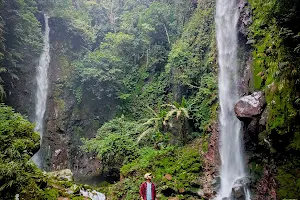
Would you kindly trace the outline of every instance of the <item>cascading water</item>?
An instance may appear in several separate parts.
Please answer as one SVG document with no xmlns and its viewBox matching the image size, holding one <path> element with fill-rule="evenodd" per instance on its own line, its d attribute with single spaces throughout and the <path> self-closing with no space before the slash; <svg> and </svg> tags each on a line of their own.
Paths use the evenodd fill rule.
<svg viewBox="0 0 300 200">
<path fill-rule="evenodd" d="M 36 124 L 35 131 L 39 132 L 41 139 L 41 143 L 42 145 L 42 140 L 44 128 L 44 118 L 46 107 L 47 98 L 48 90 L 48 69 L 50 61 L 50 49 L 49 38 L 50 30 L 48 22 L 49 17 L 45 14 L 44 16 L 45 24 L 45 31 L 43 39 L 43 43 L 44 45 L 42 53 L 40 56 L 39 63 L 37 69 L 36 81 L 37 81 L 36 103 L 35 110 L 35 122 Z M 32 159 L 40 169 L 42 166 L 41 152 L 39 150 L 32 158 Z"/>
<path fill-rule="evenodd" d="M 221 166 L 220 171 L 221 181 L 221 185 L 217 199 L 236 199 L 232 193 L 232 189 L 237 183 L 241 179 L 246 176 L 244 165 L 244 162 L 242 146 L 241 123 L 237 118 L 234 111 L 234 107 L 239 98 L 237 85 L 238 83 L 238 73 L 237 50 L 237 25 L 239 14 L 236 0 L 217 0 L 216 9 L 216 27 L 218 51 L 219 73 L 219 88 L 220 110 L 220 114 L 219 118 L 220 124 L 220 148 Z M 250 199 L 249 192 L 245 186 L 241 186 L 243 193 L 243 199 Z"/>
</svg>

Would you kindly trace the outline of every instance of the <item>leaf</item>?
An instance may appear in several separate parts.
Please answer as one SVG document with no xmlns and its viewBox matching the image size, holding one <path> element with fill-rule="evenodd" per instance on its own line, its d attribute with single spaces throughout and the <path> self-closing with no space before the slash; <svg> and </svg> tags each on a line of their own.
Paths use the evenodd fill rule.
<svg viewBox="0 0 300 200">
<path fill-rule="evenodd" d="M 149 128 L 141 134 L 139 136 L 137 139 L 137 143 L 139 143 L 141 140 L 142 139 L 147 135 L 153 131 L 153 128 Z"/>
</svg>

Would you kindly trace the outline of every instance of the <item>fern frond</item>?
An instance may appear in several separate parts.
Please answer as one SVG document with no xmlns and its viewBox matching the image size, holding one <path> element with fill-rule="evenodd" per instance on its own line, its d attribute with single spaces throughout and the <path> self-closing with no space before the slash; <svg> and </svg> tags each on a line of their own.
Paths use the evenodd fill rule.
<svg viewBox="0 0 300 200">
<path fill-rule="evenodd" d="M 171 104 L 163 104 L 162 107 L 170 107 L 174 109 L 176 109 L 176 106 Z"/>
<path fill-rule="evenodd" d="M 181 108 L 180 110 L 181 110 L 186 118 L 190 118 L 188 112 L 189 111 L 185 108 Z"/>
<path fill-rule="evenodd" d="M 157 113 L 149 106 L 148 105 L 146 106 L 148 109 L 154 116 L 159 117 Z"/>
<path fill-rule="evenodd" d="M 145 125 L 149 125 L 153 124 L 153 122 L 157 123 L 155 122 L 161 119 L 159 118 L 150 118 L 152 119 L 148 119 L 145 123 L 142 124 Z"/>
<path fill-rule="evenodd" d="M 176 113 L 176 117 L 178 120 L 180 116 L 182 111 L 181 112 L 181 108 L 179 111 L 178 109 Z"/>
<path fill-rule="evenodd" d="M 5 72 L 7 72 L 7 69 L 3 67 L 0 68 L 0 73 Z"/>
<path fill-rule="evenodd" d="M 172 117 L 175 112 L 176 112 L 178 111 L 174 109 L 174 110 L 169 111 L 166 116 L 164 120 L 164 121 L 168 121 L 170 117 Z"/>
<path fill-rule="evenodd" d="M 152 128 L 148 128 L 147 130 L 140 134 L 140 135 L 137 139 L 137 143 L 139 143 L 141 139 L 142 139 L 154 129 Z"/>
<path fill-rule="evenodd" d="M 3 102 L 5 95 L 6 97 L 5 91 L 3 85 L 0 85 L 0 102 Z"/>
</svg>

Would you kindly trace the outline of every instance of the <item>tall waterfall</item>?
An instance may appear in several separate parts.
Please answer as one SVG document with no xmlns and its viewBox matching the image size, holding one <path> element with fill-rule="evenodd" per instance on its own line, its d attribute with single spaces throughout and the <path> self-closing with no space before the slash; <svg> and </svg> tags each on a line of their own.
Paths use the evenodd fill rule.
<svg viewBox="0 0 300 200">
<path fill-rule="evenodd" d="M 45 30 L 43 39 L 43 43 L 44 45 L 43 50 L 40 56 L 39 62 L 37 68 L 36 82 L 37 82 L 36 102 L 35 109 L 35 122 L 36 124 L 35 131 L 39 132 L 41 139 L 41 143 L 42 145 L 42 140 L 44 128 L 44 118 L 46 107 L 47 98 L 48 90 L 48 69 L 50 61 L 50 49 L 49 38 L 50 30 L 48 22 L 49 17 L 45 14 L 44 16 L 45 24 Z M 34 155 L 32 159 L 36 164 L 37 166 L 41 168 L 42 167 L 41 152 L 39 151 Z"/>
<path fill-rule="evenodd" d="M 215 21 L 216 21 L 217 44 L 218 50 L 219 74 L 219 88 L 220 110 L 220 114 L 219 118 L 220 124 L 220 145 L 221 169 L 220 167 L 221 185 L 217 199 L 222 199 L 226 197 L 229 199 L 234 199 L 232 192 L 232 189 L 237 182 L 246 176 L 244 162 L 242 144 L 241 123 L 237 118 L 234 111 L 234 107 L 239 98 L 237 85 L 238 83 L 238 73 L 237 50 L 237 25 L 239 14 L 236 0 L 217 0 Z M 243 187 L 245 199 L 250 199 L 248 191 Z"/>
</svg>

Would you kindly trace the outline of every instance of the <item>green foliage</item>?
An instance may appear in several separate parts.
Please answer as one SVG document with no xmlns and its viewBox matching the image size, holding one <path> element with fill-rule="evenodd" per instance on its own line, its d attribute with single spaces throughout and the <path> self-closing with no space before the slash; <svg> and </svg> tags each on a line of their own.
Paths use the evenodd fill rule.
<svg viewBox="0 0 300 200">
<path fill-rule="evenodd" d="M 250 28 L 251 32 L 250 39 L 254 41 L 253 62 L 254 88 L 264 90 L 268 107 L 267 128 L 260 133 L 260 138 L 262 141 L 267 138 L 271 141 L 270 153 L 276 153 L 278 170 L 277 180 L 279 185 L 278 192 L 279 198 L 299 198 L 299 174 L 296 169 L 299 168 L 299 158 L 298 158 L 300 142 L 299 109 L 298 101 L 299 97 L 299 83 L 300 78 L 299 67 L 300 62 L 298 49 L 299 43 L 299 34 L 300 30 L 299 23 L 299 11 L 300 5 L 299 1 L 273 0 L 264 1 L 260 0 L 251 0 L 250 2 L 253 9 L 253 23 Z"/>
<path fill-rule="evenodd" d="M 159 193 L 168 188 L 174 189 L 178 193 L 178 189 L 194 190 L 193 186 L 196 179 L 200 174 L 202 162 L 198 150 L 199 144 L 182 147 L 167 146 L 175 136 L 167 130 L 166 122 L 174 124 L 181 127 L 179 131 L 185 140 L 188 130 L 188 119 L 191 118 L 197 125 L 192 128 L 200 129 L 207 125 L 216 110 L 215 55 L 214 24 L 213 20 L 214 4 L 208 1 L 199 2 L 199 8 L 195 9 L 191 0 L 186 1 L 180 0 L 157 1 L 145 0 L 140 1 L 130 0 L 88 0 L 42 0 L 37 3 L 40 10 L 46 11 L 51 16 L 57 30 L 62 31 L 59 39 L 52 47 L 62 46 L 61 52 L 65 55 L 59 55 L 62 76 L 62 80 L 73 92 L 78 104 L 83 103 L 83 95 L 91 94 L 91 98 L 101 99 L 104 95 L 113 99 L 118 97 L 121 102 L 119 106 L 119 117 L 107 122 L 98 130 L 96 138 L 83 140 L 84 144 L 83 150 L 96 153 L 101 160 L 105 171 L 119 173 L 120 167 L 122 172 L 126 177 L 124 182 L 116 184 L 115 196 L 127 199 L 137 199 L 138 186 L 142 181 L 142 174 L 149 170 L 155 172 Z M 4 68 L 16 66 L 25 58 L 35 58 L 40 51 L 41 28 L 34 15 L 38 11 L 34 1 L 16 0 L 11 1 L 3 0 L 0 8 L 1 12 L 0 29 L 0 62 L 8 64 Z M 26 179 L 29 185 L 23 184 L 25 191 L 37 192 L 38 197 L 27 195 L 28 199 L 55 199 L 64 193 L 57 190 L 53 184 L 43 191 L 34 185 L 40 174 L 36 169 L 24 175 L 36 175 L 37 179 Z M 17 139 L 11 146 L 19 151 L 9 151 L 13 155 L 29 159 L 30 153 L 25 148 L 33 148 L 32 144 Z M 64 84 L 57 84 L 55 91 L 55 102 L 62 110 L 65 106 L 62 94 Z M 177 88 L 187 87 L 186 94 L 178 93 Z M 174 177 L 170 182 L 163 176 L 168 173 Z M 83 130 L 79 128 L 74 130 L 77 135 L 82 134 Z M 138 144 L 138 137 L 142 132 L 145 136 Z M 16 10 L 19 15 L 14 16 L 10 13 Z M 13 38 L 5 38 L 7 29 L 7 34 L 11 34 Z M 23 164 L 12 169 L 17 171 Z M 182 103 L 173 102 L 179 99 Z M 12 195 L 16 193 L 6 190 Z M 17 49 L 16 53 L 11 50 Z M 165 104 L 164 109 L 160 106 Z M 207 148 L 206 142 L 203 147 Z"/>
<path fill-rule="evenodd" d="M 119 106 L 119 115 L 125 115 L 112 120 L 103 125 L 98 131 L 96 138 L 89 140 L 84 140 L 84 150 L 91 152 L 96 152 L 105 165 L 106 170 L 115 171 L 121 170 L 121 176 L 126 176 L 123 180 L 105 189 L 109 196 L 115 199 L 139 199 L 138 189 L 143 180 L 143 174 L 150 171 L 154 173 L 161 199 L 166 199 L 162 192 L 170 187 L 182 199 L 189 197 L 189 193 L 194 193 L 199 186 L 196 180 L 201 173 L 202 163 L 198 148 L 202 147 L 205 152 L 208 148 L 207 137 L 201 145 L 197 142 L 184 146 L 168 146 L 169 142 L 175 144 L 178 135 L 182 136 L 181 141 L 200 136 L 191 129 L 204 130 L 216 117 L 217 107 L 216 58 L 214 24 L 214 3 L 207 1 L 199 5 L 192 15 L 191 20 L 187 23 L 191 13 L 191 5 L 180 1 L 170 1 L 136 2 L 136 6 L 129 2 L 121 8 L 118 3 L 112 0 L 112 5 L 106 5 L 106 0 L 102 4 L 95 1 L 90 3 L 96 8 L 92 12 L 103 15 L 98 9 L 102 6 L 106 7 L 104 13 L 111 8 L 111 14 L 96 19 L 96 25 L 101 23 L 102 27 L 98 34 L 100 42 L 98 47 L 87 55 L 78 65 L 80 80 L 86 84 L 96 94 L 101 94 L 91 87 L 101 90 L 109 90 L 114 87 L 109 94 L 117 94 L 121 102 Z M 110 74 L 114 77 L 108 85 L 102 80 Z M 104 22 L 108 17 L 117 17 L 109 23 Z M 172 174 L 172 180 L 168 181 L 163 175 Z M 180 195 L 178 189 L 185 189 L 188 193 Z M 190 128 L 188 122 L 191 117 L 194 123 Z M 97 59 L 93 60 L 89 56 L 95 54 Z M 114 68 L 115 74 L 107 73 Z M 108 61 L 106 65 L 102 64 L 103 60 Z M 182 94 L 180 89 L 188 91 Z M 109 62 L 115 59 L 119 62 Z M 168 132 L 173 129 L 174 134 Z"/>
<path fill-rule="evenodd" d="M 20 115 L 21 114 L 14 113 L 13 109 L 2 104 L 0 106 L 0 122 L 1 144 L 0 142 L 1 158 L 4 159 L 13 159 L 13 160 L 22 158 L 27 160 L 31 157 L 27 154 L 30 154 L 38 148 L 39 142 L 39 135 L 33 131 L 34 126 Z"/>
<path fill-rule="evenodd" d="M 71 1 L 57 1 L 55 4 L 54 15 L 63 18 L 74 30 L 69 30 L 75 33 L 83 29 L 89 32 L 89 28 L 79 28 L 74 25 L 73 19 L 85 21 L 87 24 L 91 24 L 96 33 L 96 43 L 89 39 L 89 43 L 94 43 L 93 48 L 76 61 L 76 68 L 71 85 L 77 99 L 81 99 L 80 95 L 85 94 L 84 90 L 89 90 L 99 99 L 105 95 L 109 97 L 116 97 L 120 94 L 127 94 L 127 98 L 121 98 L 125 103 L 120 107 L 120 111 L 124 114 L 130 109 L 133 117 L 141 118 L 145 105 L 155 104 L 161 100 L 165 91 L 169 87 L 168 80 L 168 75 L 163 72 L 172 43 L 176 40 L 182 30 L 184 22 L 189 16 L 191 11 L 191 1 L 170 1 L 166 2 L 152 1 L 142 1 L 136 2 L 131 0 L 121 1 L 117 0 L 109 1 L 87 1 L 79 0 L 75 2 Z M 130 108 L 130 104 L 134 104 L 135 109 Z M 153 81 L 146 82 L 147 79 Z"/>
<path fill-rule="evenodd" d="M 188 107 L 187 102 L 185 98 L 182 98 L 181 103 L 182 104 L 175 102 L 172 104 L 165 104 L 161 106 L 165 106 L 171 108 L 171 109 L 166 115 L 164 119 L 164 121 L 169 121 L 172 116 L 175 115 L 177 120 L 180 118 L 189 118 L 188 109 Z"/>
<path fill-rule="evenodd" d="M 201 77 L 202 76 L 207 73 L 213 72 L 217 67 L 214 62 L 215 58 L 214 53 L 215 49 L 214 40 L 215 42 L 214 21 L 214 4 L 206 8 L 200 7 L 195 11 L 188 24 L 185 28 L 183 33 L 181 39 L 176 42 L 173 47 L 169 55 L 168 70 L 171 70 L 174 75 L 175 81 L 177 83 L 186 85 L 192 88 L 196 88 L 200 85 Z"/>
<path fill-rule="evenodd" d="M 25 71 L 22 67 L 26 63 L 31 61 L 36 58 L 39 54 L 42 46 L 42 36 L 40 24 L 35 15 L 38 11 L 34 0 L 2 0 L 0 3 L 0 99 L 2 103 L 5 96 L 4 88 L 3 85 L 7 84 L 3 82 L 3 77 L 6 77 L 6 79 L 18 79 L 18 75 L 21 74 L 22 70 Z"/>
<path fill-rule="evenodd" d="M 93 94 L 99 98 L 103 95 L 113 96 L 117 94 L 115 93 L 120 90 L 122 85 L 122 79 L 123 75 L 128 73 L 129 67 L 133 60 L 131 57 L 125 57 L 132 52 L 134 48 L 132 45 L 134 38 L 134 36 L 120 32 L 118 33 L 109 33 L 105 36 L 104 41 L 100 44 L 99 49 L 92 52 L 88 53 L 82 61 L 78 62 L 77 67 L 77 73 L 79 77 L 82 84 L 89 85 L 88 89 L 92 90 Z"/>
<path fill-rule="evenodd" d="M 35 165 L 30 159 L 34 153 L 38 150 L 40 141 L 38 133 L 34 132 L 34 126 L 19 114 L 14 112 L 14 110 L 10 107 L 0 104 L 0 183 L 0 193 L 1 199 L 6 200 L 15 199 L 15 195 L 18 194 L 20 199 L 38 199 L 42 200 L 55 199 L 60 196 L 76 197 L 76 195 L 69 195 L 65 194 L 65 188 L 69 188 L 75 184 L 73 183 L 58 180 L 43 173 Z"/>
<path fill-rule="evenodd" d="M 216 119 L 218 105 L 217 104 L 217 76 L 216 71 L 217 67 L 216 60 L 216 50 L 214 24 L 214 3 L 210 2 L 202 2 L 191 18 L 189 22 L 185 28 L 181 38 L 174 45 L 169 55 L 167 69 L 172 75 L 174 83 L 186 87 L 184 88 L 187 92 L 190 116 L 193 120 L 195 125 L 200 131 L 204 131 L 212 121 Z"/>
<path fill-rule="evenodd" d="M 267 102 L 270 107 L 270 110 L 268 119 L 268 131 L 270 132 L 274 130 L 280 134 L 284 134 L 289 132 L 289 130 L 296 128 L 294 122 L 297 117 L 297 107 L 295 107 L 295 103 L 299 95 L 297 92 L 298 88 L 298 81 L 299 73 L 297 73 L 300 61 L 289 43 L 293 40 L 295 33 L 287 27 L 288 23 L 295 23 L 298 18 L 293 11 L 300 4 L 295 2 L 288 4 L 291 10 L 286 9 L 282 7 L 281 1 L 268 1 L 266 2 L 257 0 L 252 2 L 252 6 L 254 9 L 254 21 L 251 27 L 252 38 L 256 41 L 254 45 L 256 50 L 253 52 L 254 62 L 254 85 L 256 89 L 265 89 Z M 292 12 L 290 17 L 280 11 Z M 287 22 L 282 24 L 282 20 Z M 263 10 L 257 9 L 259 8 L 263 8 Z"/>
<path fill-rule="evenodd" d="M 151 113 L 152 117 L 148 119 L 146 119 L 146 123 L 145 121 L 142 125 L 146 127 L 146 130 L 141 133 L 137 140 L 138 144 L 140 140 L 144 138 L 147 134 L 152 133 L 159 133 L 162 128 L 162 124 L 164 124 L 164 119 L 166 115 L 166 112 L 160 108 L 159 107 L 158 112 L 154 111 L 151 107 L 147 106 L 149 112 Z"/>
<path fill-rule="evenodd" d="M 290 160 L 284 165 L 280 167 L 279 167 L 278 171 L 277 180 L 279 184 L 278 194 L 280 199 L 286 198 L 293 199 L 299 199 L 300 197 L 300 183 L 299 166 L 300 168 L 299 158 L 295 158 L 297 159 Z"/>
<path fill-rule="evenodd" d="M 34 126 L 19 114 L 14 112 L 13 109 L 2 104 L 0 106 L 0 153 L 0 196 L 5 199 L 13 199 L 15 194 L 19 193 L 22 196 L 32 197 L 37 197 L 41 194 L 37 184 L 33 178 L 34 175 L 37 174 L 35 165 L 29 161 L 30 158 L 39 146 L 39 135 L 33 131 Z M 31 187 L 31 190 L 27 191 L 23 189 Z"/>
<path fill-rule="evenodd" d="M 68 22 L 67 31 L 67 32 L 71 32 L 77 35 L 81 38 L 84 43 L 92 43 L 95 41 L 96 35 L 96 31 L 94 27 L 92 25 L 91 19 L 89 15 L 88 9 L 84 6 L 84 2 L 82 1 L 77 1 L 74 5 L 74 1 L 70 0 L 57 0 L 59 1 L 54 1 L 51 6 L 52 8 L 51 16 L 52 15 L 62 19 Z"/>
<path fill-rule="evenodd" d="M 44 198 L 47 199 L 57 199 L 59 197 L 59 193 L 57 189 L 50 188 L 46 188 L 44 192 Z"/>
<path fill-rule="evenodd" d="M 189 100 L 190 108 L 190 113 L 192 113 L 192 118 L 193 118 L 195 122 L 195 126 L 199 128 L 202 131 L 206 130 L 206 129 L 211 123 L 217 119 L 217 112 L 218 106 L 217 102 L 218 98 L 217 85 L 217 78 L 215 74 L 213 73 L 209 73 L 204 75 L 203 74 L 200 84 L 200 86 L 197 93 Z"/>
<path fill-rule="evenodd" d="M 128 89 L 131 94 L 127 99 L 123 100 L 120 109 L 122 113 L 129 117 L 132 117 L 138 120 L 140 119 L 147 118 L 147 117 L 151 118 L 152 115 L 148 113 L 147 105 L 151 107 L 157 108 L 161 105 L 167 102 L 173 101 L 173 95 L 170 90 L 170 79 L 168 75 L 163 72 L 153 77 L 148 73 L 146 69 L 140 69 L 139 73 L 133 74 L 137 76 L 129 77 L 124 81 Z M 151 79 L 151 81 L 144 81 L 144 79 Z"/>
<path fill-rule="evenodd" d="M 200 144 L 195 144 L 184 147 L 169 146 L 160 150 L 156 150 L 152 148 L 146 147 L 140 150 L 140 156 L 135 160 L 121 168 L 121 174 L 126 177 L 123 181 L 113 186 L 109 190 L 112 196 L 117 198 L 123 196 L 127 199 L 139 199 L 138 189 L 140 184 L 143 182 L 143 175 L 148 172 L 152 173 L 154 177 L 153 180 L 157 187 L 157 192 L 161 199 L 166 199 L 162 192 L 168 188 L 175 190 L 175 193 L 179 194 L 178 190 L 183 189 L 186 191 L 192 191 L 199 187 L 195 184 L 199 175 L 200 176 L 202 164 L 198 149 Z M 164 176 L 169 173 L 172 177 L 172 180 L 167 180 Z"/>
<path fill-rule="evenodd" d="M 96 138 L 94 138 L 89 140 L 83 139 L 84 144 L 83 149 L 90 152 L 95 152 L 101 160 L 105 171 L 112 172 L 116 171 L 117 172 L 122 165 L 130 161 L 136 157 L 138 148 L 137 143 L 134 139 L 138 132 L 137 131 L 138 124 L 134 123 L 136 122 L 126 121 L 123 116 L 112 120 L 104 124 L 98 131 Z"/>
</svg>

